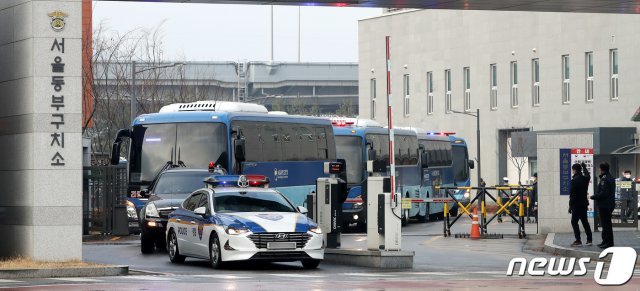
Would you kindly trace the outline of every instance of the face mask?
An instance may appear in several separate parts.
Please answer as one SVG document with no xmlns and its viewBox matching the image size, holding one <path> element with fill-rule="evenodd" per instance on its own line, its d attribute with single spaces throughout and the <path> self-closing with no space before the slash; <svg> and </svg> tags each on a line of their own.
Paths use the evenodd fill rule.
<svg viewBox="0 0 640 291">
<path fill-rule="evenodd" d="M 631 175 L 627 174 L 623 176 L 628 179 L 631 178 Z"/>
</svg>

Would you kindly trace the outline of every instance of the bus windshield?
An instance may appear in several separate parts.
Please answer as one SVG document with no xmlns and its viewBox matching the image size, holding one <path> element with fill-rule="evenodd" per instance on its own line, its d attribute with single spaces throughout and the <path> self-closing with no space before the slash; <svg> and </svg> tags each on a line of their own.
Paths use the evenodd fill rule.
<svg viewBox="0 0 640 291">
<path fill-rule="evenodd" d="M 455 181 L 458 184 L 466 182 L 469 178 L 468 161 L 467 163 L 468 158 L 468 154 L 466 148 L 462 146 L 452 146 L 453 156 L 453 169 Z"/>
<path fill-rule="evenodd" d="M 359 184 L 362 182 L 363 170 L 363 149 L 362 138 L 358 136 L 335 136 L 336 146 L 336 152 L 337 158 L 346 160 L 347 182 L 350 184 Z"/>
<path fill-rule="evenodd" d="M 227 137 L 226 126 L 221 123 L 173 123 L 169 124 L 147 124 L 135 126 L 133 130 L 133 137 L 130 156 L 130 184 L 148 185 L 169 160 L 175 163 L 182 162 L 190 168 L 206 168 L 211 160 L 228 170 L 227 145 Z"/>
</svg>

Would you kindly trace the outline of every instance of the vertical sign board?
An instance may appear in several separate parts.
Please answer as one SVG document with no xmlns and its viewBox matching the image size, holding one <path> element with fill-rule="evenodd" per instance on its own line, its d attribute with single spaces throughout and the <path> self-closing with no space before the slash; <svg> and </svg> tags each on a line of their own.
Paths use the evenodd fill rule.
<svg viewBox="0 0 640 291">
<path fill-rule="evenodd" d="M 560 149 L 560 195 L 570 195 L 570 186 L 572 173 L 571 166 L 576 163 L 578 164 L 585 163 L 591 176 L 588 189 L 587 197 L 593 196 L 593 179 L 594 175 L 593 170 L 593 149 L 589 148 L 576 148 L 572 149 Z M 593 200 L 589 199 L 588 213 L 588 217 L 594 217 L 594 209 Z"/>
<path fill-rule="evenodd" d="M 587 197 L 593 196 L 593 181 L 594 177 L 593 166 L 593 148 L 576 148 L 571 150 L 571 164 L 580 164 L 585 163 L 590 174 L 590 178 Z M 588 217 L 594 217 L 594 204 L 592 199 L 588 199 L 589 203 L 588 210 Z"/>
<path fill-rule="evenodd" d="M 570 195 L 570 185 L 572 172 L 571 169 L 571 149 L 560 149 L 560 195 Z"/>
<path fill-rule="evenodd" d="M 66 163 L 62 153 L 65 146 L 65 57 L 65 37 L 54 37 L 49 46 L 45 47 L 52 56 L 50 66 L 51 78 L 50 87 L 50 97 L 47 96 L 46 103 L 50 103 L 51 111 L 50 124 L 55 127 L 50 134 L 51 138 L 50 147 L 51 154 L 50 165 L 56 167 L 65 167 Z M 56 10 L 49 13 L 51 28 L 56 32 L 62 31 L 66 26 L 65 19 L 70 15 L 60 10 Z"/>
</svg>

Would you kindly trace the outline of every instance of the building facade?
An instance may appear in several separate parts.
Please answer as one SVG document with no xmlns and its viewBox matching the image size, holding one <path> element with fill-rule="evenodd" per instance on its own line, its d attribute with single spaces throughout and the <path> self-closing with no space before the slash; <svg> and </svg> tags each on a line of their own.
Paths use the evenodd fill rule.
<svg viewBox="0 0 640 291">
<path fill-rule="evenodd" d="M 593 132 L 596 161 L 611 161 L 616 170 L 631 168 L 637 176 L 639 156 L 632 154 L 616 155 L 616 148 L 637 143 L 637 124 L 630 119 L 640 103 L 640 75 L 636 70 L 640 65 L 640 29 L 640 19 L 635 15 L 604 14 L 425 10 L 409 10 L 361 20 L 359 26 L 359 116 L 372 118 L 380 122 L 387 122 L 385 36 L 391 36 L 391 84 L 393 100 L 394 126 L 413 126 L 440 131 L 453 131 L 468 140 L 470 158 L 476 157 L 476 121 L 474 117 L 456 112 L 475 114 L 479 108 L 480 116 L 482 174 L 488 184 L 500 183 L 506 175 L 511 182 L 525 182 L 537 168 L 535 138 L 526 138 L 526 132 Z M 516 166 L 518 157 L 525 157 L 524 167 Z"/>
</svg>

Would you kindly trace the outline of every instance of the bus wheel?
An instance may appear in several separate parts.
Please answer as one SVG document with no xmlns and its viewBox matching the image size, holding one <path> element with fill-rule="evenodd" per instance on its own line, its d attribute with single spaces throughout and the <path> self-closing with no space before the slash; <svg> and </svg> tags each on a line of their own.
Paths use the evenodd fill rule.
<svg viewBox="0 0 640 291">
<path fill-rule="evenodd" d="M 424 215 L 417 215 L 418 222 L 421 223 L 426 223 L 428 219 L 427 220 L 427 216 L 426 214 Z"/>
<path fill-rule="evenodd" d="M 403 214 L 401 222 L 402 227 L 403 226 L 407 226 L 409 223 L 409 214 L 408 210 L 406 211 L 404 211 Z"/>
</svg>

